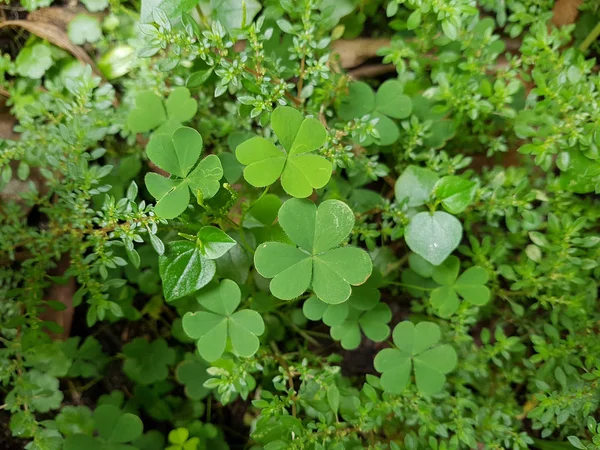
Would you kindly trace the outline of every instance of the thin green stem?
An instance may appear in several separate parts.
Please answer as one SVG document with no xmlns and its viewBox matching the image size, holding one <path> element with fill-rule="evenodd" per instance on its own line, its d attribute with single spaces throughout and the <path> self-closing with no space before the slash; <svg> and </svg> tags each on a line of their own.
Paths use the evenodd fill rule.
<svg viewBox="0 0 600 450">
<path fill-rule="evenodd" d="M 585 52 L 589 47 L 600 35 L 600 21 L 592 30 L 587 36 L 584 41 L 580 44 L 579 49 L 581 52 Z"/>
</svg>

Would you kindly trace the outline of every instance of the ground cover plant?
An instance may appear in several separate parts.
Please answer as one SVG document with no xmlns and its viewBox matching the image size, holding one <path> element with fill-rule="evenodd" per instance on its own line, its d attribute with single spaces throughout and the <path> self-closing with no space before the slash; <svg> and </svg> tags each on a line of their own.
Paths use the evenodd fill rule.
<svg viewBox="0 0 600 450">
<path fill-rule="evenodd" d="M 596 1 L 508 0 L 84 0 L 79 3 L 47 0 L 4 0 L 0 12 L 0 371 L 0 450 L 173 450 L 266 449 L 330 450 L 600 449 L 600 313 L 597 300 L 600 275 L 600 149 L 599 6 Z"/>
</svg>

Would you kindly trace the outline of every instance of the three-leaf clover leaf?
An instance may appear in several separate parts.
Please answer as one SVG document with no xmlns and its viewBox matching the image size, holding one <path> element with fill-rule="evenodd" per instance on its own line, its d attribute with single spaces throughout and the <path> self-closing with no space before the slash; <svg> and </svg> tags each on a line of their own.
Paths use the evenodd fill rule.
<svg viewBox="0 0 600 450">
<path fill-rule="evenodd" d="M 185 386 L 185 392 L 188 397 L 194 400 L 200 400 L 207 396 L 210 390 L 204 386 L 204 382 L 210 378 L 209 374 L 207 372 L 208 364 L 199 358 L 195 357 L 192 359 L 187 359 L 183 361 L 177 366 L 176 373 L 176 377 L 177 381 Z"/>
<path fill-rule="evenodd" d="M 244 310 L 236 311 L 241 301 L 241 292 L 238 285 L 234 281 L 225 279 L 219 285 L 201 292 L 197 298 L 199 304 L 206 310 L 193 313 L 186 313 L 183 318 L 183 328 L 187 335 L 197 340 L 197 347 L 200 355 L 209 362 L 219 359 L 225 350 L 228 340 L 230 343 L 234 353 L 245 358 L 251 356 L 259 349 L 259 337 L 264 331 L 264 323 L 260 314 L 252 310 Z"/>
<path fill-rule="evenodd" d="M 194 129 L 187 127 L 181 127 L 174 132 L 172 136 L 165 134 L 154 134 L 147 145 L 146 152 L 151 161 L 162 169 L 171 174 L 171 178 L 166 178 L 156 173 L 147 173 L 145 179 L 146 185 L 150 194 L 158 200 L 154 210 L 158 216 L 168 219 L 174 218 L 183 213 L 189 204 L 190 198 L 190 192 L 200 199 L 207 199 L 213 197 L 221 187 L 219 181 L 223 175 L 221 163 L 218 157 L 210 154 L 196 165 L 204 144 L 201 135 Z"/>
<path fill-rule="evenodd" d="M 327 304 L 314 295 L 308 298 L 303 306 L 303 312 L 306 318 L 313 320 L 321 320 L 327 325 L 331 327 L 330 334 L 333 339 L 340 341 L 343 348 L 349 350 L 357 348 L 361 341 L 361 329 L 368 338 L 376 342 L 381 342 L 388 337 L 390 330 L 388 324 L 392 316 L 390 309 L 386 304 L 379 303 L 381 295 L 377 287 L 382 279 L 378 272 L 374 273 L 363 285 L 355 287 L 348 301 L 340 304 Z"/>
<path fill-rule="evenodd" d="M 441 178 L 436 184 L 434 189 L 436 198 L 441 200 L 442 205 L 449 213 L 456 214 L 463 212 L 472 202 L 475 196 L 477 184 L 474 182 L 461 177 L 452 175 Z"/>
<path fill-rule="evenodd" d="M 456 312 L 459 306 L 458 294 L 466 301 L 474 305 L 480 306 L 485 304 L 490 300 L 491 294 L 489 288 L 485 284 L 488 280 L 488 273 L 481 267 L 477 266 L 471 267 L 458 276 L 460 264 L 459 259 L 455 256 L 450 256 L 440 265 L 434 268 L 431 275 L 434 281 L 442 286 L 435 289 L 431 292 L 431 302 L 433 307 L 440 317 L 449 317 Z"/>
<path fill-rule="evenodd" d="M 123 347 L 123 353 L 126 357 L 123 367 L 124 373 L 131 379 L 137 383 L 144 385 L 167 379 L 169 371 L 169 366 L 175 362 L 175 351 L 168 346 L 167 342 L 163 339 L 158 339 L 150 343 L 143 338 L 137 338 Z"/>
<path fill-rule="evenodd" d="M 462 238 L 462 226 L 459 220 L 453 216 L 445 212 L 439 211 L 431 212 L 421 212 L 413 216 L 405 232 L 405 239 L 408 246 L 411 250 L 419 255 L 432 264 L 437 265 L 441 264 L 459 244 Z"/>
<path fill-rule="evenodd" d="M 388 348 L 379 352 L 375 358 L 374 363 L 375 369 L 381 373 L 381 386 L 388 393 L 399 394 L 406 388 L 410 381 L 413 365 L 417 389 L 423 394 L 432 395 L 441 391 L 446 379 L 445 375 L 454 369 L 457 363 L 457 355 L 453 347 L 447 344 L 437 345 L 441 337 L 441 332 L 439 326 L 430 322 L 421 322 L 416 325 L 409 321 L 403 321 L 396 326 L 393 332 L 393 341 L 396 348 Z"/>
<path fill-rule="evenodd" d="M 364 250 L 350 246 L 337 248 L 347 237 L 352 230 L 355 220 L 352 210 L 343 202 L 336 200 L 328 200 L 320 204 L 318 209 L 312 201 L 292 198 L 283 204 L 278 213 L 279 223 L 294 245 L 277 242 L 268 242 L 258 246 L 254 259 L 256 270 L 264 277 L 271 278 L 270 287 L 271 293 L 276 297 L 283 300 L 291 300 L 301 295 L 310 287 L 317 296 L 326 303 L 335 304 L 345 302 L 352 293 L 351 285 L 357 286 L 365 282 L 372 272 L 372 263 L 370 257 Z"/>
<path fill-rule="evenodd" d="M 200 443 L 200 437 L 193 437 L 189 439 L 189 429 L 181 427 L 173 430 L 170 433 L 169 431 L 168 440 L 171 445 L 164 450 L 197 450 Z"/>
<path fill-rule="evenodd" d="M 165 102 L 160 96 L 151 91 L 141 91 L 136 95 L 135 102 L 135 107 L 130 113 L 128 117 L 128 125 L 131 131 L 135 133 L 141 133 L 148 132 L 156 128 L 156 133 L 172 134 L 177 129 L 181 127 L 183 122 L 189 121 L 195 116 L 198 106 L 196 100 L 191 98 L 190 91 L 184 87 L 177 87 L 171 93 Z"/>
<path fill-rule="evenodd" d="M 165 253 L 159 257 L 159 270 L 163 285 L 164 296 L 168 302 L 190 294 L 200 289 L 209 283 L 215 275 L 216 269 L 215 259 L 220 258 L 237 244 L 235 240 L 218 228 L 211 226 L 204 226 L 198 233 L 195 241 L 177 241 L 169 243 Z"/>
<path fill-rule="evenodd" d="M 263 187 L 273 184 L 280 176 L 283 189 L 291 196 L 301 198 L 308 197 L 313 191 L 326 185 L 332 174 L 332 165 L 328 160 L 319 155 L 310 154 L 322 146 L 326 138 L 326 132 L 324 126 L 315 118 L 304 118 L 300 112 L 293 108 L 284 106 L 275 108 L 271 116 L 271 125 L 285 152 L 263 137 L 254 137 L 240 144 L 236 149 L 236 156 L 239 161 L 246 166 L 243 173 L 247 182 L 256 187 Z"/>
<path fill-rule="evenodd" d="M 396 80 L 388 80 L 381 85 L 376 94 L 370 86 L 363 82 L 355 82 L 350 85 L 348 96 L 344 98 L 337 108 L 338 116 L 344 120 L 350 120 L 368 115 L 378 120 L 375 128 L 379 135 L 378 141 L 380 145 L 391 145 L 401 136 L 398 127 L 390 118 L 401 119 L 407 118 L 411 114 L 412 108 L 411 98 L 403 94 L 402 84 Z M 368 140 L 362 145 L 369 145 L 372 143 Z"/>
<path fill-rule="evenodd" d="M 79 450 L 83 449 L 92 450 L 135 450 L 136 447 L 126 444 L 135 440 L 141 436 L 143 432 L 143 424 L 139 417 L 130 413 L 123 413 L 118 407 L 109 404 L 105 404 L 97 407 L 94 412 L 93 417 L 98 434 L 97 438 L 83 434 L 74 434 L 67 437 L 64 446 L 64 450 Z"/>
</svg>

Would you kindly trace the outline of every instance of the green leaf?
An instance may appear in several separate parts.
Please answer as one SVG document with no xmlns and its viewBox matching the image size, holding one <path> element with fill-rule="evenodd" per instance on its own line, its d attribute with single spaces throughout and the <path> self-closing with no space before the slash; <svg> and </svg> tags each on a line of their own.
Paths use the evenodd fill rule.
<svg viewBox="0 0 600 450">
<path fill-rule="evenodd" d="M 139 384 L 145 385 L 164 380 L 168 377 L 169 371 L 169 366 L 175 362 L 175 354 L 174 350 L 170 348 L 164 339 L 158 339 L 150 343 L 142 338 L 137 338 L 123 347 L 123 353 L 126 357 L 123 367 L 124 373 L 131 379 Z"/>
<path fill-rule="evenodd" d="M 445 318 L 449 317 L 457 311 L 459 306 L 459 300 L 457 293 L 466 301 L 474 305 L 480 306 L 486 303 L 490 300 L 491 294 L 490 290 L 485 285 L 488 280 L 488 274 L 483 268 L 476 266 L 469 268 L 458 277 L 460 264 L 459 259 L 455 256 L 450 256 L 440 265 L 434 268 L 431 276 L 436 283 L 444 285 L 435 289 L 431 293 L 431 303 L 437 314 L 441 317 Z"/>
<path fill-rule="evenodd" d="M 311 118 L 303 118 L 302 114 L 293 108 L 281 106 L 273 111 L 271 118 L 272 127 L 280 142 L 286 151 L 282 151 L 269 141 L 261 137 L 255 137 L 244 142 L 236 147 L 236 157 L 243 164 L 247 166 L 244 170 L 244 177 L 248 183 L 256 187 L 263 187 L 273 184 L 280 176 L 283 189 L 290 195 L 301 198 L 308 197 L 313 191 L 326 185 L 331 176 L 332 166 L 330 162 L 321 156 L 308 154 L 315 151 L 325 142 L 326 136 L 325 128 L 318 120 Z"/>
<path fill-rule="evenodd" d="M 218 228 L 211 226 L 204 226 L 198 233 L 198 239 L 201 244 L 201 253 L 208 259 L 218 259 L 226 253 L 238 243 L 235 240 Z"/>
<path fill-rule="evenodd" d="M 375 94 L 369 85 L 363 82 L 352 82 L 349 87 L 348 95 L 344 97 L 336 109 L 339 117 L 344 120 L 351 120 L 355 118 L 360 118 L 368 114 L 372 113 L 375 108 Z"/>
<path fill-rule="evenodd" d="M 132 110 L 128 118 L 128 127 L 135 133 L 142 133 L 147 132 L 157 127 L 167 119 L 166 112 L 161 97 L 150 91 L 141 91 L 136 95 L 135 102 L 135 109 Z"/>
<path fill-rule="evenodd" d="M 430 198 L 435 185 L 439 178 L 436 173 L 428 169 L 411 165 L 408 166 L 397 180 L 395 186 L 395 195 L 398 202 L 401 202 L 408 197 L 408 206 L 415 207 L 425 204 Z"/>
<path fill-rule="evenodd" d="M 69 22 L 67 31 L 69 39 L 76 45 L 82 45 L 87 42 L 94 43 L 102 38 L 102 32 L 100 24 L 97 18 L 84 14 L 79 14 L 74 19 Z"/>
<path fill-rule="evenodd" d="M 567 439 L 572 446 L 578 449 L 582 449 L 584 450 L 587 448 L 581 441 L 578 437 L 574 436 L 568 436 Z"/>
<path fill-rule="evenodd" d="M 170 443 L 177 444 L 184 444 L 187 440 L 189 436 L 189 431 L 185 428 L 178 428 L 169 432 L 168 439 Z"/>
<path fill-rule="evenodd" d="M 178 365 L 175 373 L 177 381 L 185 386 L 185 393 L 191 400 L 200 400 L 204 398 L 209 394 L 210 390 L 204 386 L 204 382 L 210 378 L 210 376 L 207 372 L 208 365 L 203 361 L 199 359 L 184 360 Z"/>
<path fill-rule="evenodd" d="M 380 145 L 385 146 L 390 145 L 397 141 L 400 137 L 400 133 L 398 127 L 395 122 L 386 116 L 378 112 L 372 113 L 372 117 L 377 119 L 378 121 L 375 127 L 378 134 L 378 138 L 377 139 Z"/>
<path fill-rule="evenodd" d="M 415 215 L 411 220 L 405 232 L 405 239 L 408 246 L 411 250 L 421 256 L 427 261 L 434 265 L 438 265 L 442 263 L 459 244 L 462 238 L 462 224 L 453 216 L 444 212 L 437 211 L 432 214 L 428 212 L 422 212 Z"/>
<path fill-rule="evenodd" d="M 151 91 L 140 91 L 136 96 L 135 103 L 135 107 L 130 113 L 128 119 L 128 125 L 132 132 L 137 133 L 143 133 L 156 129 L 156 133 L 171 135 L 182 126 L 182 123 L 190 120 L 194 117 L 197 111 L 197 101 L 191 97 L 189 89 L 182 87 L 177 87 L 172 91 L 164 104 L 162 98 Z"/>
<path fill-rule="evenodd" d="M 238 29 L 250 24 L 261 8 L 261 4 L 256 0 L 211 0 L 210 3 L 213 17 L 221 23 L 227 30 Z"/>
<path fill-rule="evenodd" d="M 197 87 L 203 84 L 207 81 L 210 76 L 213 72 L 212 68 L 209 69 L 198 71 L 191 74 L 188 78 L 186 84 L 187 88 L 192 88 Z"/>
<path fill-rule="evenodd" d="M 102 11 L 108 7 L 109 5 L 109 1 L 107 0 L 82 0 L 82 2 L 85 6 L 90 12 L 98 12 Z"/>
<path fill-rule="evenodd" d="M 55 418 L 58 430 L 65 436 L 76 434 L 92 434 L 94 427 L 94 423 L 92 417 L 92 412 L 87 406 L 71 406 L 67 405 L 62 408 L 60 412 Z"/>
<path fill-rule="evenodd" d="M 165 102 L 167 114 L 170 120 L 180 123 L 182 123 L 192 119 L 196 114 L 198 106 L 196 100 L 192 98 L 189 89 L 182 87 L 176 87 L 171 93 Z"/>
<path fill-rule="evenodd" d="M 165 299 L 169 301 L 188 295 L 200 289 L 211 281 L 215 273 L 216 267 L 214 261 L 208 259 L 203 256 L 199 248 L 194 242 L 186 241 L 176 241 L 168 244 L 165 253 L 159 257 L 159 268 L 160 274 L 163 284 L 163 288 Z"/>
<path fill-rule="evenodd" d="M 434 189 L 436 197 L 441 200 L 444 208 L 449 212 L 453 214 L 457 214 L 463 212 L 473 201 L 475 196 L 477 185 L 476 183 L 457 176 L 445 176 L 438 181 Z"/>
<path fill-rule="evenodd" d="M 441 336 L 440 328 L 435 324 L 430 322 L 421 322 L 415 325 L 408 321 L 398 323 L 394 330 L 393 339 L 396 349 L 385 349 L 378 353 L 374 361 L 375 369 L 382 374 L 381 379 L 381 385 L 386 392 L 398 394 L 404 390 L 410 381 L 410 373 L 413 366 L 417 388 L 421 394 L 432 395 L 441 391 L 445 383 L 445 375 L 453 370 L 457 363 L 457 356 L 455 351 L 449 344 L 437 345 Z"/>
<path fill-rule="evenodd" d="M 145 179 L 146 185 L 151 195 L 158 200 L 154 210 L 158 216 L 169 219 L 173 219 L 183 213 L 190 203 L 190 190 L 193 195 L 203 200 L 211 198 L 216 194 L 220 187 L 219 181 L 223 175 L 223 170 L 219 159 L 214 155 L 210 155 L 204 159 L 192 170 L 202 151 L 203 143 L 201 135 L 194 129 L 187 127 L 181 127 L 174 132 L 172 136 L 159 133 L 152 136 L 147 147 L 147 154 L 151 161 L 159 167 L 177 178 L 166 178 L 154 173 L 147 173 Z"/>
<path fill-rule="evenodd" d="M 52 55 L 49 47 L 43 44 L 36 44 L 31 47 L 27 47 L 21 50 L 15 61 L 17 73 L 22 76 L 34 79 L 40 79 L 53 64 Z"/>
<path fill-rule="evenodd" d="M 335 384 L 331 384 L 327 390 L 327 400 L 331 409 L 337 415 L 339 409 L 340 403 L 340 394 L 339 390 Z"/>
<path fill-rule="evenodd" d="M 270 284 L 270 290 L 277 298 L 288 300 L 298 297 L 311 286 L 320 299 L 331 304 L 341 303 L 347 300 L 352 292 L 351 285 L 359 285 L 365 282 L 371 273 L 372 265 L 370 258 L 363 250 L 353 247 L 335 248 L 346 239 L 354 224 L 354 215 L 348 206 L 338 200 L 327 200 L 317 208 L 310 200 L 290 199 L 283 204 L 279 211 L 279 223 L 289 238 L 299 247 L 277 242 L 267 242 L 258 247 L 254 258 L 257 271 L 266 278 L 273 278 Z"/>
<path fill-rule="evenodd" d="M 241 292 L 237 284 L 231 280 L 226 279 L 213 288 L 202 291 L 198 297 L 198 303 L 206 310 L 193 313 L 186 313 L 183 318 L 183 327 L 186 334 L 197 341 L 197 347 L 200 355 L 209 362 L 219 359 L 225 350 L 228 339 L 235 354 L 244 357 L 252 356 L 259 348 L 258 336 L 264 333 L 264 323 L 262 317 L 256 311 L 248 310 L 235 311 L 241 300 Z"/>
<path fill-rule="evenodd" d="M 130 413 L 122 413 L 120 409 L 112 405 L 102 405 L 97 407 L 94 413 L 94 418 L 99 436 L 107 442 L 118 444 L 130 442 L 142 435 L 143 431 L 143 424 L 139 417 Z"/>
<path fill-rule="evenodd" d="M 64 443 L 64 450 L 79 450 L 83 449 L 90 450 L 103 450 L 103 445 L 97 440 L 91 436 L 86 435 L 82 434 L 75 434 L 67 437 Z"/>
<path fill-rule="evenodd" d="M 396 80 L 387 80 L 378 89 L 375 99 L 375 110 L 392 118 L 399 119 L 407 118 L 411 114 L 412 108 L 412 103 L 411 98 L 403 94 L 403 87 L 401 83 Z"/>
</svg>

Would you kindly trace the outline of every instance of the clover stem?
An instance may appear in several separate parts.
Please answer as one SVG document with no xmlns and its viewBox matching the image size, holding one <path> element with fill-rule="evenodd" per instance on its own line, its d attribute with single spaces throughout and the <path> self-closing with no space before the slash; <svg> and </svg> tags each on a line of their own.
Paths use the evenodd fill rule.
<svg viewBox="0 0 600 450">
<path fill-rule="evenodd" d="M 600 21 L 592 30 L 587 36 L 584 41 L 580 44 L 578 48 L 581 52 L 585 52 L 593 42 L 597 39 L 600 34 Z"/>
</svg>

